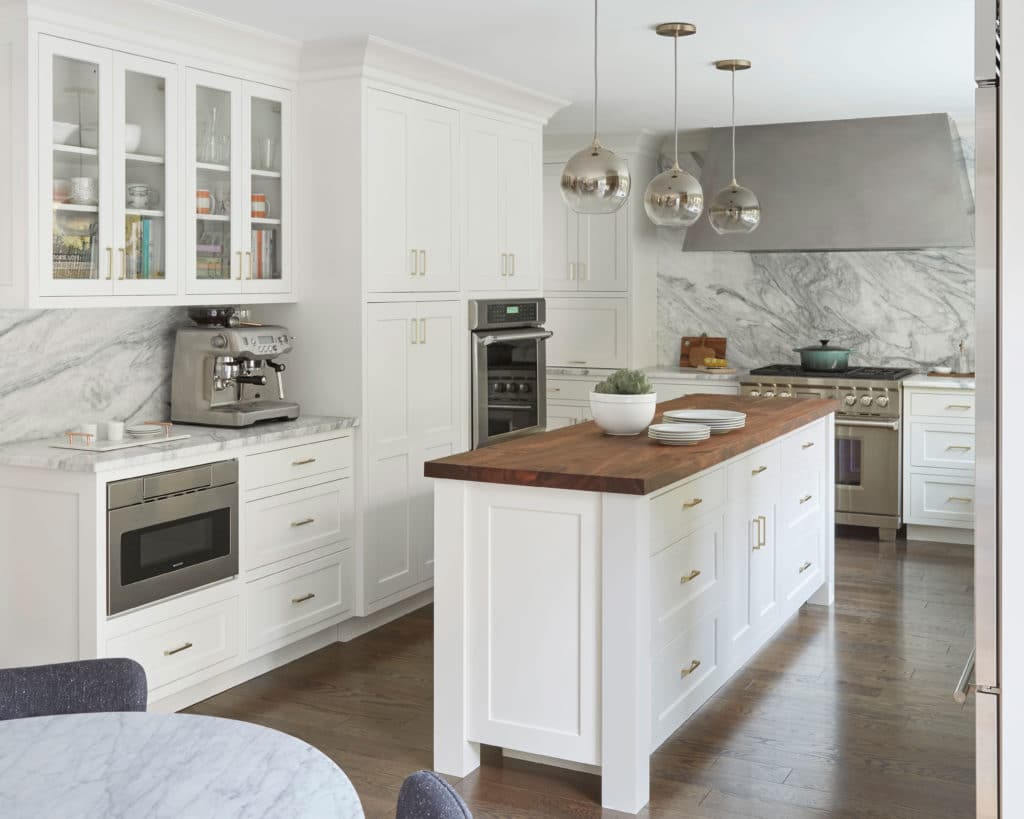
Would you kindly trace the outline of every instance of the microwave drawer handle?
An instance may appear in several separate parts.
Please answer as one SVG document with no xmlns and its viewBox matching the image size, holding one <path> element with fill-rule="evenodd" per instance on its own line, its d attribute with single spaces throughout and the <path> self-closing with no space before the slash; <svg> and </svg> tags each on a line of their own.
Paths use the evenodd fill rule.
<svg viewBox="0 0 1024 819">
<path fill-rule="evenodd" d="M 535 331 L 509 332 L 501 335 L 495 334 L 486 335 L 481 337 L 480 341 L 485 347 L 497 343 L 512 341 L 535 340 L 545 340 L 549 338 L 553 335 L 553 331 L 545 330 L 537 330 Z"/>
<path fill-rule="evenodd" d="M 185 642 L 185 643 L 175 648 L 163 651 L 164 656 L 172 656 L 182 652 L 193 647 L 193 642 Z"/>
<path fill-rule="evenodd" d="M 309 457 L 307 458 L 292 461 L 292 466 L 301 466 L 311 464 L 318 460 L 314 457 Z"/>
</svg>

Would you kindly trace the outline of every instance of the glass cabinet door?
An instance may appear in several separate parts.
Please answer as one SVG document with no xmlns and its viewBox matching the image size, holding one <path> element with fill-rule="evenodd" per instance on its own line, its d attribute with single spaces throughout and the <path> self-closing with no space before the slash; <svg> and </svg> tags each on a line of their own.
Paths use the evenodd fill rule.
<svg viewBox="0 0 1024 819">
<path fill-rule="evenodd" d="M 130 55 L 118 54 L 114 57 L 115 187 L 114 207 L 117 249 L 115 291 L 143 294 L 174 294 L 177 290 L 177 209 L 175 116 L 176 110 L 176 66 Z"/>
<path fill-rule="evenodd" d="M 41 248 L 40 292 L 44 295 L 105 295 L 112 292 L 113 256 L 109 218 L 105 203 L 110 195 L 110 88 L 111 52 L 101 49 L 45 36 L 40 38 L 40 237 Z"/>
<path fill-rule="evenodd" d="M 289 96 L 286 90 L 246 83 L 244 87 L 245 97 L 245 119 L 248 131 L 247 178 L 243 215 L 247 224 L 246 268 L 243 283 L 243 292 L 286 292 L 290 286 L 288 262 L 287 232 L 290 208 L 289 145 Z"/>
</svg>

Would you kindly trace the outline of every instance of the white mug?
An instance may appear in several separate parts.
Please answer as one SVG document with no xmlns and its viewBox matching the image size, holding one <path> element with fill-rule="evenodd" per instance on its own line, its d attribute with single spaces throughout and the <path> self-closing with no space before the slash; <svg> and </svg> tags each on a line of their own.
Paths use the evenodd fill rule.
<svg viewBox="0 0 1024 819">
<path fill-rule="evenodd" d="M 122 441 L 124 437 L 125 425 L 124 421 L 107 421 L 104 425 L 104 434 L 106 439 L 113 442 L 118 442 Z"/>
<path fill-rule="evenodd" d="M 98 438 L 98 429 L 96 423 L 83 423 L 78 426 L 77 432 L 92 436 L 92 441 L 95 442 Z"/>
</svg>

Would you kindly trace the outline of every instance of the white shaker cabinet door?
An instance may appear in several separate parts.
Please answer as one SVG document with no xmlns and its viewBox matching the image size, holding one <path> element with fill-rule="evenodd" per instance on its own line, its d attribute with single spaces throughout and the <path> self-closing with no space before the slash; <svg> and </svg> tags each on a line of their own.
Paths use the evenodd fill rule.
<svg viewBox="0 0 1024 819">
<path fill-rule="evenodd" d="M 501 290 L 506 288 L 507 261 L 502 248 L 502 187 L 500 183 L 500 162 L 503 131 L 501 122 L 471 115 L 464 118 L 463 139 L 464 218 L 465 226 L 463 266 L 466 289 L 473 291 Z"/>
<path fill-rule="evenodd" d="M 623 298 L 594 298 L 564 297 L 547 299 L 547 312 L 546 327 L 554 333 L 547 343 L 547 362 L 549 366 L 620 368 L 628 365 L 628 329 L 627 300 Z"/>
<path fill-rule="evenodd" d="M 629 210 L 628 206 L 624 206 L 615 213 L 580 216 L 579 260 L 577 270 L 578 287 L 582 291 L 605 292 L 623 292 L 627 290 L 628 258 L 627 251 Z"/>
<path fill-rule="evenodd" d="M 456 200 L 458 141 L 458 113 L 452 109 L 421 102 L 413 102 L 414 115 L 410 137 L 410 151 L 408 221 L 408 242 L 411 253 L 416 253 L 414 289 L 426 291 L 457 291 L 459 287 L 456 220 Z"/>
<path fill-rule="evenodd" d="M 541 286 L 540 236 L 542 218 L 541 213 L 540 130 L 505 125 L 505 132 L 501 148 L 501 173 L 504 189 L 504 237 L 501 251 L 506 254 L 506 287 L 517 290 L 534 290 Z"/>
<path fill-rule="evenodd" d="M 578 234 L 579 217 L 569 209 L 562 198 L 560 184 L 564 165 L 560 164 L 545 164 L 543 170 L 543 199 L 542 203 L 543 219 L 543 284 L 545 292 L 564 291 L 573 291 L 577 290 Z"/>
</svg>

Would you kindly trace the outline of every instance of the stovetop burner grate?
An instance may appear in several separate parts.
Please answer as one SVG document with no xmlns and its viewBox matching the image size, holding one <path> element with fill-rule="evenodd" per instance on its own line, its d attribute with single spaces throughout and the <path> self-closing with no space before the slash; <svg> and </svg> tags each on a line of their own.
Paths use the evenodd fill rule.
<svg viewBox="0 0 1024 819">
<path fill-rule="evenodd" d="M 883 367 L 854 367 L 845 372 L 812 372 L 803 370 L 799 364 L 774 364 L 767 366 L 750 370 L 750 376 L 791 377 L 877 380 L 898 381 L 912 374 L 914 370 L 907 368 Z"/>
</svg>

